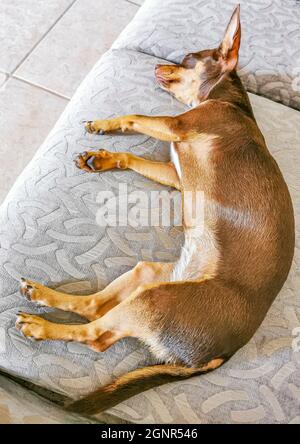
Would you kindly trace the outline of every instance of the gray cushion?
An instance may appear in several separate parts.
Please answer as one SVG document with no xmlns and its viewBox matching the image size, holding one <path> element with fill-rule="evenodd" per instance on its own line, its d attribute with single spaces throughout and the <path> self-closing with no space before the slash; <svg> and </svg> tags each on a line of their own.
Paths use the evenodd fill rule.
<svg viewBox="0 0 300 444">
<path fill-rule="evenodd" d="M 254 2 L 250 0 L 241 0 L 242 42 L 240 52 L 240 74 L 246 87 L 250 91 L 270 98 L 300 110 L 300 2 L 295 0 L 262 0 Z M 126 47 L 177 62 L 181 61 L 184 55 L 189 52 L 218 46 L 222 37 L 237 0 L 213 0 L 209 1 L 197 0 L 147 0 L 134 19 L 114 44 L 114 48 Z"/>
</svg>

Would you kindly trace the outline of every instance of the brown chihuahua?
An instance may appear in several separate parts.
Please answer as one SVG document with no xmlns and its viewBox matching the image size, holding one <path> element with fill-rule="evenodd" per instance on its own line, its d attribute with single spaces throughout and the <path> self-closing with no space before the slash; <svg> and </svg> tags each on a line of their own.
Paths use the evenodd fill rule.
<svg viewBox="0 0 300 444">
<path fill-rule="evenodd" d="M 255 120 L 247 94 L 236 72 L 241 34 L 239 5 L 233 13 L 220 46 L 215 49 L 188 54 L 179 65 L 158 65 L 155 70 L 156 78 L 162 88 L 193 109 L 176 117 L 153 117 L 133 115 L 87 123 L 87 129 L 92 133 L 133 130 L 171 143 L 171 161 L 166 163 L 146 160 L 128 153 L 114 153 L 105 151 L 85 152 L 77 158 L 77 166 L 89 172 L 101 172 L 115 168 L 130 169 L 158 182 L 182 191 L 185 238 L 185 245 L 177 263 L 155 263 L 141 262 L 132 270 L 118 278 L 99 293 L 88 296 L 75 296 L 62 294 L 31 281 L 22 280 L 21 291 L 29 299 L 44 305 L 78 313 L 91 322 L 81 325 L 57 325 L 34 315 L 19 313 L 16 326 L 27 336 L 39 339 L 79 341 L 98 351 L 104 351 L 121 338 L 136 337 L 148 345 L 162 364 L 133 371 L 84 398 L 70 403 L 67 409 L 88 414 L 102 411 L 141 391 L 163 383 L 210 371 L 220 366 L 249 341 L 263 320 L 270 306 L 286 280 L 291 265 L 294 248 L 294 216 L 289 192 L 278 166 L 268 150 Z M 191 203 L 184 199 L 186 191 L 195 195 L 199 191 L 204 192 L 204 224 L 193 220 Z"/>
</svg>

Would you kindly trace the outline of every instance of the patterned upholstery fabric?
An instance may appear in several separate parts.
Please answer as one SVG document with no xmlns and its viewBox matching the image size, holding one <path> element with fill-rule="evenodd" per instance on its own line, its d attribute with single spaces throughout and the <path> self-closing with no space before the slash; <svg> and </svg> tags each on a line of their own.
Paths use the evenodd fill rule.
<svg viewBox="0 0 300 444">
<path fill-rule="evenodd" d="M 261 0 L 257 1 L 245 0 L 213 0 L 209 1 L 199 0 L 148 0 L 114 45 L 115 48 L 126 47 L 176 62 L 180 62 L 186 53 L 218 46 L 234 8 L 238 2 L 241 6 L 242 40 L 240 55 L 240 74 L 247 89 L 252 92 L 272 99 L 294 108 L 300 109 L 300 4 L 300 0 Z"/>
<path fill-rule="evenodd" d="M 14 327 L 17 310 L 45 313 L 46 318 L 60 322 L 81 322 L 80 318 L 62 312 L 39 308 L 24 300 L 18 293 L 18 280 L 23 275 L 68 292 L 77 294 L 94 292 L 130 268 L 140 259 L 167 261 L 178 258 L 183 235 L 179 228 L 130 227 L 104 228 L 97 225 L 96 216 L 99 205 L 96 197 L 101 190 L 112 190 L 117 193 L 119 182 L 127 183 L 129 192 L 135 190 L 151 191 L 163 188 L 131 172 L 113 172 L 91 175 L 75 169 L 73 162 L 74 154 L 89 148 L 131 151 L 136 154 L 159 160 L 168 159 L 168 145 L 142 135 L 116 135 L 94 136 L 85 134 L 81 120 L 99 117 L 106 118 L 126 113 L 163 114 L 178 114 L 186 109 L 155 85 L 153 69 L 160 59 L 128 49 L 121 49 L 119 40 L 119 49 L 110 50 L 94 68 L 79 89 L 59 121 L 32 161 L 17 181 L 0 210 L 0 368 L 47 388 L 73 397 L 84 394 L 134 368 L 155 362 L 149 351 L 134 339 L 124 339 L 103 354 L 97 354 L 76 343 L 50 342 L 33 342 L 23 337 Z M 159 387 L 139 395 L 111 409 L 107 414 L 124 421 L 145 423 L 216 422 L 299 422 L 300 355 L 293 337 L 299 324 L 299 243 L 297 245 L 294 263 L 288 280 L 261 327 L 249 344 L 221 369 L 209 375 Z M 270 149 L 279 163 L 291 190 L 297 221 L 299 216 L 299 166 L 300 112 L 251 94 L 254 110 Z M 157 1 L 145 2 L 148 8 Z"/>
</svg>

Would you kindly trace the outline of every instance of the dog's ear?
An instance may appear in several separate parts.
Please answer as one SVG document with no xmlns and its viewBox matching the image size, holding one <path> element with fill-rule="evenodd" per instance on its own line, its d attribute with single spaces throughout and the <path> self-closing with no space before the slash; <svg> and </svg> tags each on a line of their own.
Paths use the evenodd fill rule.
<svg viewBox="0 0 300 444">
<path fill-rule="evenodd" d="M 232 70 L 236 67 L 238 60 L 238 55 L 240 44 L 241 35 L 240 14 L 240 4 L 235 9 L 230 20 L 228 25 L 223 39 L 221 43 L 219 48 L 226 70 Z"/>
</svg>

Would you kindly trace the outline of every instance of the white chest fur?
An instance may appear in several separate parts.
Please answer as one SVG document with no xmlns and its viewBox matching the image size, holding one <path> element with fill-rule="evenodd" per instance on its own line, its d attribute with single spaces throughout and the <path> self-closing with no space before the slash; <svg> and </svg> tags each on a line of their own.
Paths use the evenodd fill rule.
<svg viewBox="0 0 300 444">
<path fill-rule="evenodd" d="M 179 159 L 179 157 L 174 144 L 173 141 L 170 146 L 170 156 L 171 160 L 173 163 L 177 172 L 178 176 L 181 180 L 182 177 L 182 174 Z"/>
</svg>

